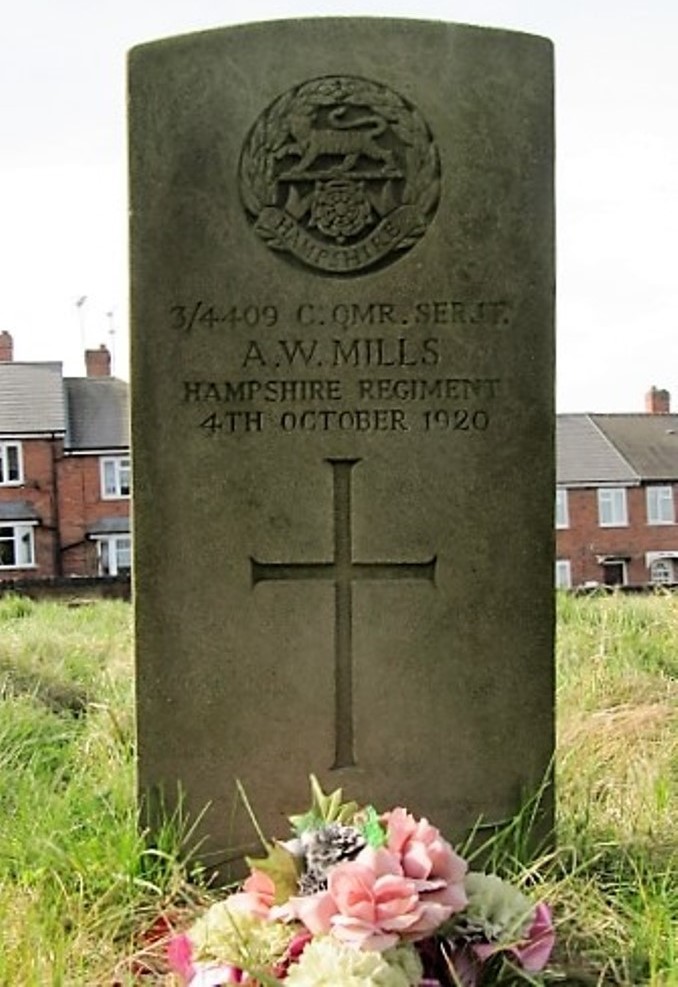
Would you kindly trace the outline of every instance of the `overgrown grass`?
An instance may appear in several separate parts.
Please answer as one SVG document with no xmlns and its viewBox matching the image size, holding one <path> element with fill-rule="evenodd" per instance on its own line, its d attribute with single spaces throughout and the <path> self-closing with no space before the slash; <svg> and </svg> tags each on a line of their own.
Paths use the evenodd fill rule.
<svg viewBox="0 0 678 987">
<path fill-rule="evenodd" d="M 678 985 L 678 651 L 678 597 L 669 593 L 646 597 L 562 597 L 559 602 L 558 643 L 558 785 L 559 851 L 552 894 L 570 920 L 563 928 L 564 941 L 605 984 Z"/>
<path fill-rule="evenodd" d="M 186 915 L 207 892 L 189 882 L 171 825 L 152 852 L 138 834 L 134 797 L 131 614 L 125 603 L 104 602 L 72 608 L 59 604 L 36 604 L 12 597 L 0 600 L 0 984 L 4 987 L 84 987 L 167 983 L 150 957 L 154 946 L 144 930 L 163 933 L 167 916 Z M 564 597 L 559 600 L 558 649 L 558 849 L 530 866 L 520 859 L 517 834 L 505 834 L 495 849 L 495 863 L 544 895 L 554 906 L 560 942 L 548 983 L 672 987 L 678 984 L 678 880 L 678 596 L 652 597 Z"/>
</svg>

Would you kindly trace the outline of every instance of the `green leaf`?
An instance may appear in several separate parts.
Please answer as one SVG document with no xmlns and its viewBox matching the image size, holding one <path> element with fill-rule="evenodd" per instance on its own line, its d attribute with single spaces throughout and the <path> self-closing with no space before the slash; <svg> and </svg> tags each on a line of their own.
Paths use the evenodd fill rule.
<svg viewBox="0 0 678 987">
<path fill-rule="evenodd" d="M 249 867 L 263 872 L 269 876 L 275 885 L 275 904 L 282 904 L 298 891 L 299 862 L 286 848 L 279 843 L 266 843 L 267 856 L 260 858 L 253 858 L 247 857 L 246 861 Z"/>
<path fill-rule="evenodd" d="M 387 840 L 387 835 L 379 819 L 379 817 L 374 807 L 370 805 L 365 808 L 361 814 L 360 821 L 358 827 L 365 838 L 369 846 L 376 848 L 386 845 Z"/>
<path fill-rule="evenodd" d="M 305 813 L 288 817 L 295 833 L 298 835 L 307 830 L 316 828 L 320 825 L 320 821 L 310 810 Z"/>
<path fill-rule="evenodd" d="M 294 830 L 298 834 L 308 829 L 317 828 L 328 823 L 337 822 L 344 824 L 350 824 L 359 810 L 358 804 L 353 801 L 346 803 L 342 802 L 342 789 L 340 788 L 328 795 L 324 793 L 315 775 L 310 775 L 310 781 L 312 797 L 311 807 L 306 813 L 288 817 Z"/>
</svg>

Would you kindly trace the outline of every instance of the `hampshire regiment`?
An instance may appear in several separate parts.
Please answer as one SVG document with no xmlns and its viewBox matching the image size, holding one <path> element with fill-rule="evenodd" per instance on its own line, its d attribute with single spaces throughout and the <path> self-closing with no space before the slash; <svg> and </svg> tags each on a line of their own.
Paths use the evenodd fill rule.
<svg viewBox="0 0 678 987">
<path fill-rule="evenodd" d="M 355 385 L 354 396 L 361 401 L 377 400 L 414 402 L 427 400 L 466 401 L 473 399 L 491 400 L 496 397 L 501 383 L 500 378 L 475 378 L 467 377 L 434 379 L 375 377 L 346 382 L 336 379 L 248 380 L 227 380 L 219 381 L 183 380 L 183 402 L 188 403 L 250 403 L 259 400 L 278 403 L 304 403 L 318 401 L 339 402 L 347 396 L 344 385 Z"/>
</svg>

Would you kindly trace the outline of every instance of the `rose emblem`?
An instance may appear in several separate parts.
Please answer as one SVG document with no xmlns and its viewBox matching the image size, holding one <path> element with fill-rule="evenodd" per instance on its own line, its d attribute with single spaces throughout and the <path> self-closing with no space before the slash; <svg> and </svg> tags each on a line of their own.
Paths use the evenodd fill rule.
<svg viewBox="0 0 678 987">
<path fill-rule="evenodd" d="M 316 186 L 311 211 L 310 226 L 316 227 L 323 233 L 341 243 L 351 236 L 360 232 L 369 222 L 372 212 L 372 207 L 365 193 L 364 182 L 353 181 L 346 179 L 332 179 L 326 182 L 319 181 Z"/>
</svg>

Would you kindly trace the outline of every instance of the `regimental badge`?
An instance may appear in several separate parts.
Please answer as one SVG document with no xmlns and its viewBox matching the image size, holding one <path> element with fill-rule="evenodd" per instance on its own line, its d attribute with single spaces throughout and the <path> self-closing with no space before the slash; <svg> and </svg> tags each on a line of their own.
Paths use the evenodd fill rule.
<svg viewBox="0 0 678 987">
<path fill-rule="evenodd" d="M 239 171 L 242 200 L 256 232 L 270 248 L 325 274 L 350 275 L 390 263 L 422 237 L 434 215 L 439 200 L 440 168 L 438 152 L 428 127 L 419 111 L 393 90 L 376 82 L 352 76 L 328 76 L 307 81 L 277 98 L 257 119 L 242 148 Z"/>
</svg>

